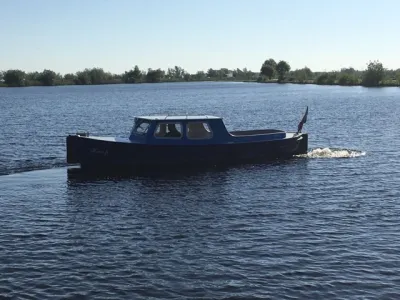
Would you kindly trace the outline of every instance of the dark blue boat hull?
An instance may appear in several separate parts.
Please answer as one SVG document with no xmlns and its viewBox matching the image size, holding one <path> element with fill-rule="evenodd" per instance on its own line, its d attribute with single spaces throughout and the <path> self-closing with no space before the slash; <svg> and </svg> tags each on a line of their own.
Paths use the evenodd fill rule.
<svg viewBox="0 0 400 300">
<path fill-rule="evenodd" d="M 134 143 L 114 142 L 88 138 L 74 135 L 67 136 L 67 164 L 80 164 L 82 168 L 100 169 L 109 168 L 126 169 L 139 168 L 186 167 L 212 165 L 223 165 L 247 163 L 253 163 L 283 158 L 288 158 L 294 155 L 303 154 L 307 153 L 308 145 L 308 133 L 302 133 L 301 135 L 291 138 L 258 142 L 244 143 L 235 143 L 200 145 L 158 145 Z"/>
</svg>

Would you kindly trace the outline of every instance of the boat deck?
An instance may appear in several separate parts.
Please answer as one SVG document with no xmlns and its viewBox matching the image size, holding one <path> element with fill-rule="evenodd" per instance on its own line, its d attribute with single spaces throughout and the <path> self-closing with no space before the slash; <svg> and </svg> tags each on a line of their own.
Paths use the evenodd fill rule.
<svg viewBox="0 0 400 300">
<path fill-rule="evenodd" d="M 284 131 L 276 130 L 250 130 L 248 131 L 234 131 L 230 132 L 231 135 L 235 137 L 246 137 L 260 135 L 279 133 L 285 133 Z M 127 143 L 137 143 L 139 142 L 132 141 L 128 138 L 119 137 L 101 136 L 90 136 L 86 138 L 88 138 L 97 140 L 110 142 Z M 296 133 L 292 132 L 286 132 L 286 135 L 284 139 L 289 139 L 294 137 Z"/>
<path fill-rule="evenodd" d="M 136 143 L 134 142 L 133 142 L 127 138 L 116 137 L 104 136 L 90 136 L 86 138 L 88 138 L 98 140 L 110 142 L 128 143 Z"/>
<path fill-rule="evenodd" d="M 230 131 L 229 133 L 233 136 L 248 136 L 261 135 L 270 134 L 281 133 L 285 133 L 285 132 L 281 130 L 271 129 L 266 129 L 262 130 L 253 130 L 235 131 Z"/>
</svg>

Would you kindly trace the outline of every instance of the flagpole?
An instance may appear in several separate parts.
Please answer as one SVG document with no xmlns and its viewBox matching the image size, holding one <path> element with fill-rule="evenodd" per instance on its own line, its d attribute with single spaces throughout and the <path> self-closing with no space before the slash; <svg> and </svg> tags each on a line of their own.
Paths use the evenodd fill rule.
<svg viewBox="0 0 400 300">
<path fill-rule="evenodd" d="M 300 122 L 299 121 L 298 128 L 296 134 L 299 134 L 300 133 L 302 129 L 304 124 L 306 123 L 308 114 L 308 107 L 307 105 L 306 111 L 303 116 L 303 117 Z"/>
</svg>

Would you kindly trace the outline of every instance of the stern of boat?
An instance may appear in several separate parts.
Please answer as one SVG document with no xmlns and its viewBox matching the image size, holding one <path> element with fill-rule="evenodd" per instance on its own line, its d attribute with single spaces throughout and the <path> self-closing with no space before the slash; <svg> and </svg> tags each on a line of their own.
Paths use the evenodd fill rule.
<svg viewBox="0 0 400 300">
<path fill-rule="evenodd" d="M 66 139 L 67 160 L 67 164 L 73 164 L 80 163 L 79 154 L 80 146 L 82 143 L 82 137 L 78 134 L 74 135 L 68 135 Z"/>
<path fill-rule="evenodd" d="M 307 154 L 308 152 L 308 133 L 301 133 L 296 137 L 297 139 L 298 145 L 297 149 L 294 154 L 295 155 Z"/>
</svg>

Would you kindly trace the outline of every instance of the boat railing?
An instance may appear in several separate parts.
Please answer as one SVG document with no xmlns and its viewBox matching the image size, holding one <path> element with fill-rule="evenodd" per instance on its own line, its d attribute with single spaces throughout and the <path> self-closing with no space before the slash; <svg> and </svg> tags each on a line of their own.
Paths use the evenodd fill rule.
<svg viewBox="0 0 400 300">
<path fill-rule="evenodd" d="M 281 130 L 271 129 L 265 129 L 263 130 L 249 130 L 233 131 L 229 131 L 229 134 L 233 136 L 248 136 L 263 135 L 272 134 L 283 133 L 285 132 Z"/>
</svg>

